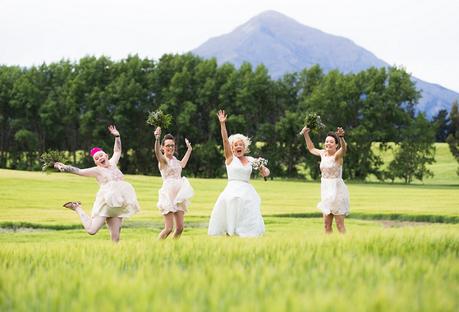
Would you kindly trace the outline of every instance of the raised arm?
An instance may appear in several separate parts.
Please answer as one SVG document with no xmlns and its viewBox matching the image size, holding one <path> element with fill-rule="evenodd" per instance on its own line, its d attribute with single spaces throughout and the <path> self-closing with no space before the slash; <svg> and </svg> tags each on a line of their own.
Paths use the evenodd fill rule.
<svg viewBox="0 0 459 312">
<path fill-rule="evenodd" d="M 154 149 L 155 155 L 160 165 L 160 167 L 167 165 L 167 161 L 165 157 L 161 151 L 160 143 L 161 129 L 160 127 L 157 127 L 154 133 L 155 138 Z"/>
<path fill-rule="evenodd" d="M 316 156 L 320 156 L 320 150 L 316 148 L 315 147 L 309 135 L 310 129 L 306 127 L 302 129 L 301 133 L 303 133 L 307 147 L 310 153 Z"/>
<path fill-rule="evenodd" d="M 224 110 L 220 110 L 217 114 L 220 123 L 221 133 L 223 143 L 225 159 L 227 164 L 231 162 L 232 160 L 233 155 L 231 151 L 231 147 L 229 143 L 227 131 L 225 122 L 226 124 L 227 115 L 226 115 Z"/>
<path fill-rule="evenodd" d="M 335 155 L 335 159 L 338 160 L 342 159 L 345 155 L 347 151 L 347 144 L 345 140 L 344 139 L 345 132 L 342 127 L 338 127 L 336 133 L 339 138 L 340 147 L 337 151 Z"/>
<path fill-rule="evenodd" d="M 66 165 L 62 163 L 58 162 L 54 163 L 54 168 L 58 169 L 59 171 L 64 172 L 75 174 L 80 176 L 93 177 L 97 176 L 97 169 L 96 167 L 84 169 L 80 169 L 76 167 L 70 165 Z"/>
<path fill-rule="evenodd" d="M 190 157 L 192 151 L 192 147 L 191 144 L 187 138 L 185 138 L 185 142 L 187 147 L 187 150 L 185 154 L 180 163 L 182 168 L 185 168 Z"/>
<path fill-rule="evenodd" d="M 113 165 L 117 165 L 118 162 L 121 156 L 121 152 L 122 150 L 121 145 L 121 141 L 119 132 L 114 125 L 110 125 L 108 128 L 109 132 L 115 137 L 114 148 L 112 157 L 111 157 L 110 161 Z"/>
</svg>

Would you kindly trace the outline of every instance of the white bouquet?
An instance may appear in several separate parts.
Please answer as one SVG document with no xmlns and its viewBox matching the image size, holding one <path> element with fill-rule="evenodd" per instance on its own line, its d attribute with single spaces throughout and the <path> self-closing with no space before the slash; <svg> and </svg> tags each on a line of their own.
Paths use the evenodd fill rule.
<svg viewBox="0 0 459 312">
<path fill-rule="evenodd" d="M 261 170 L 259 169 L 263 166 L 266 166 L 268 164 L 268 160 L 261 157 L 257 157 L 259 158 L 255 158 L 251 161 L 251 165 L 254 171 L 255 170 Z M 264 177 L 264 180 L 267 181 L 267 179 L 268 178 Z"/>
</svg>

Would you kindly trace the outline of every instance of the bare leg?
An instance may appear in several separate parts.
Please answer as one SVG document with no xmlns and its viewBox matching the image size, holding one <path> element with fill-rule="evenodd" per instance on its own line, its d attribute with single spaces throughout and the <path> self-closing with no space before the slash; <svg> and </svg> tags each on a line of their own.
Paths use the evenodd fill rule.
<svg viewBox="0 0 459 312">
<path fill-rule="evenodd" d="M 110 232 L 112 241 L 114 242 L 118 242 L 120 239 L 120 233 L 123 220 L 123 218 L 117 217 L 110 217 L 112 218 L 107 218 L 106 222 Z"/>
<path fill-rule="evenodd" d="M 332 228 L 333 214 L 324 215 L 326 214 L 323 215 L 324 223 L 325 233 L 328 234 L 332 233 Z"/>
<path fill-rule="evenodd" d="M 173 237 L 177 239 L 180 238 L 184 228 L 184 212 L 182 211 L 177 211 L 174 215 L 176 227 L 176 229 Z"/>
<path fill-rule="evenodd" d="M 346 231 L 344 223 L 344 215 L 335 215 L 335 220 L 337 228 L 340 233 L 344 234 Z"/>
<path fill-rule="evenodd" d="M 79 216 L 84 227 L 84 228 L 88 234 L 93 235 L 97 233 L 100 228 L 104 225 L 106 218 L 107 217 L 96 216 L 98 217 L 91 218 L 86 215 L 80 204 L 76 204 L 74 208 L 75 211 Z"/>
<path fill-rule="evenodd" d="M 161 239 L 166 239 L 171 232 L 172 232 L 173 226 L 173 222 L 174 218 L 173 213 L 169 213 L 165 215 L 164 216 L 164 228 L 160 233 L 158 238 Z"/>
</svg>

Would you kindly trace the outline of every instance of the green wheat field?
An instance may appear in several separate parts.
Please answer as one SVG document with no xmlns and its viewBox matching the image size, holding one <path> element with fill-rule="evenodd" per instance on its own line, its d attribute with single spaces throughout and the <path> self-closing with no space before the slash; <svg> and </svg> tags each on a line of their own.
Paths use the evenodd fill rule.
<svg viewBox="0 0 459 312">
<path fill-rule="evenodd" d="M 437 144 L 437 162 L 431 167 L 436 177 L 414 185 L 347 182 L 351 196 L 351 215 L 346 219 L 347 235 L 324 235 L 319 211 L 315 207 L 320 197 L 320 183 L 307 181 L 254 180 L 253 184 L 262 198 L 262 208 L 267 232 L 262 238 L 207 237 L 207 224 L 215 200 L 226 184 L 224 179 L 190 179 L 196 193 L 185 221 L 186 227 L 181 240 L 157 241 L 157 236 L 162 226 L 162 219 L 156 207 L 157 193 L 162 181 L 158 177 L 126 176 L 126 180 L 134 185 L 142 208 L 141 213 L 125 221 L 119 245 L 112 243 L 105 228 L 93 237 L 85 234 L 75 213 L 61 207 L 65 201 L 80 200 L 88 213 L 98 187 L 94 179 L 78 177 L 67 174 L 0 170 L 0 311 L 320 311 L 458 311 L 459 300 L 459 178 L 455 173 L 457 164 L 444 144 Z"/>
</svg>

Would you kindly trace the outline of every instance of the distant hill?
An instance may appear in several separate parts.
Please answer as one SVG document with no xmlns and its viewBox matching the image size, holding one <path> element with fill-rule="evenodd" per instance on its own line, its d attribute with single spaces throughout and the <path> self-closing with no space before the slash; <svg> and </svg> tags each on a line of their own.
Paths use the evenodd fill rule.
<svg viewBox="0 0 459 312">
<path fill-rule="evenodd" d="M 266 11 L 254 17 L 228 34 L 210 39 L 191 52 L 205 58 L 215 57 L 220 64 L 228 62 L 238 66 L 246 61 L 255 66 L 262 63 L 268 68 L 271 75 L 275 79 L 281 77 L 284 73 L 300 71 L 306 67 L 310 67 L 315 64 L 319 64 L 326 72 L 333 69 L 337 69 L 345 73 L 361 71 L 373 66 L 378 67 L 390 66 L 389 64 L 378 58 L 372 53 L 346 38 L 325 33 L 319 30 L 303 25 L 291 18 L 274 11 Z M 413 77 L 418 89 L 422 90 L 422 98 L 418 106 L 418 110 L 426 112 L 427 116 L 431 117 L 442 109 L 450 110 L 452 102 L 459 97 L 459 93 L 447 89 L 439 85 L 429 83 Z"/>
</svg>

